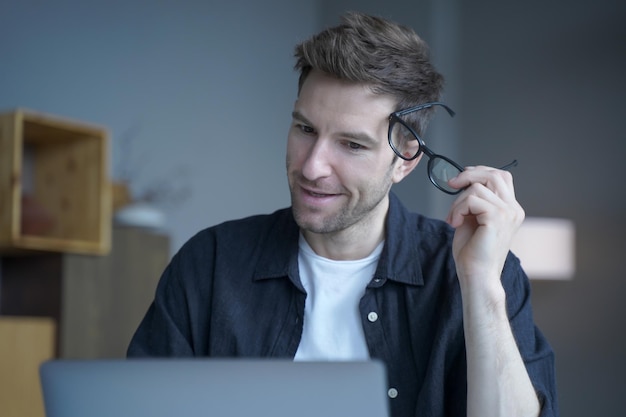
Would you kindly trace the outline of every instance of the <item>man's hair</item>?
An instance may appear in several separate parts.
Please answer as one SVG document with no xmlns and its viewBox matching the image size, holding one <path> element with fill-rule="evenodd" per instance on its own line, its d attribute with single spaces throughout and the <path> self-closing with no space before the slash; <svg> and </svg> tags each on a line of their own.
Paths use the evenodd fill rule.
<svg viewBox="0 0 626 417">
<path fill-rule="evenodd" d="M 443 87 L 443 78 L 430 62 L 428 45 L 412 29 L 382 18 L 354 12 L 350 12 L 341 17 L 341 24 L 327 29 L 296 46 L 295 52 L 296 62 L 295 69 L 300 71 L 298 94 L 310 72 L 315 69 L 341 79 L 370 85 L 374 94 L 387 94 L 396 99 L 396 111 L 428 102 L 438 101 Z M 410 114 L 412 120 L 407 120 L 421 135 L 425 129 L 431 111 L 427 110 Z"/>
</svg>

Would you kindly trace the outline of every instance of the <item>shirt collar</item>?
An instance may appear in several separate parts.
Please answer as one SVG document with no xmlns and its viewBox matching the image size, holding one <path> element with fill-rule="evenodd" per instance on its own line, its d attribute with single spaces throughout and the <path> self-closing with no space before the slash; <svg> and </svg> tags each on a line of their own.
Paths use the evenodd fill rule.
<svg viewBox="0 0 626 417">
<path fill-rule="evenodd" d="M 419 236 L 416 216 L 410 214 L 394 193 L 389 193 L 390 202 L 386 223 L 386 241 L 375 274 L 374 278 L 383 281 L 387 279 L 411 285 L 423 285 L 423 278 L 419 258 L 419 254 L 415 252 L 419 245 Z M 254 280 L 268 279 L 288 276 L 297 287 L 303 290 L 299 277 L 297 260 L 298 254 L 298 247 L 299 229 L 293 218 L 291 207 L 276 212 L 270 217 L 272 222 L 264 239 L 259 241 L 261 253 L 255 272 Z"/>
<path fill-rule="evenodd" d="M 304 291 L 299 279 L 298 264 L 297 260 L 298 254 L 298 250 L 299 228 L 294 220 L 291 208 L 286 208 L 277 211 L 269 217 L 271 223 L 268 227 L 268 232 L 263 236 L 250 236 L 253 238 L 258 238 L 261 252 L 255 270 L 253 280 L 259 280 L 276 278 L 288 276 L 293 283 L 299 288 Z"/>
<path fill-rule="evenodd" d="M 399 199 L 394 193 L 390 192 L 389 197 L 389 209 L 386 221 L 386 241 L 375 274 L 376 279 L 384 280 L 388 279 L 410 285 L 423 285 L 423 277 L 419 254 L 415 251 L 420 247 L 419 242 L 420 238 L 417 221 L 418 216 L 412 215 L 403 205 Z"/>
</svg>

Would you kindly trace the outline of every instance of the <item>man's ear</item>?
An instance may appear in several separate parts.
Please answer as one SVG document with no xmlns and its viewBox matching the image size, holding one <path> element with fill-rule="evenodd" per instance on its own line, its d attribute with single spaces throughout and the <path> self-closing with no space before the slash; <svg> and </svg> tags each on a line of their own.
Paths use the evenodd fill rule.
<svg viewBox="0 0 626 417">
<path fill-rule="evenodd" d="M 408 175 L 409 175 L 418 164 L 424 154 L 422 152 L 418 157 L 412 160 L 405 160 L 398 157 L 395 163 L 394 172 L 392 178 L 393 183 L 398 183 L 404 179 Z"/>
</svg>

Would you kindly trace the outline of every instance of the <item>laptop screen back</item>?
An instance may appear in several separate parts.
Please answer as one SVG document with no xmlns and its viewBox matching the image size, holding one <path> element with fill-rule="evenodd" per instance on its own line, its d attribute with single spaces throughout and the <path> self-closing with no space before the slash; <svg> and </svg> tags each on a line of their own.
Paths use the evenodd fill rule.
<svg viewBox="0 0 626 417">
<path fill-rule="evenodd" d="M 388 417 L 385 367 L 377 361 L 357 362 L 299 362 L 269 359 L 115 359 L 111 360 L 55 360 L 46 362 L 39 368 L 47 417 L 105 417 L 173 416 L 196 417 L 202 416 L 239 417 L 256 415 L 278 417 L 332 417 L 337 416 Z"/>
</svg>

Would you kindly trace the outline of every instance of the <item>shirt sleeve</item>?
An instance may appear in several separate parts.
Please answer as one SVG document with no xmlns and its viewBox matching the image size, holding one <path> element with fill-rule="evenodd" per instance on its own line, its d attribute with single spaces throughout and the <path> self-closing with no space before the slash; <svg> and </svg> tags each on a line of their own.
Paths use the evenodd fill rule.
<svg viewBox="0 0 626 417">
<path fill-rule="evenodd" d="M 127 357 L 141 357 L 154 356 L 169 357 L 173 356 L 180 357 L 194 356 L 191 339 L 189 312 L 186 308 L 188 301 L 180 274 L 184 273 L 181 269 L 178 258 L 176 256 L 165 270 L 161 277 L 156 291 L 155 298 L 131 340 L 127 352 Z"/>
<path fill-rule="evenodd" d="M 512 330 L 525 365 L 542 407 L 540 417 L 555 417 L 559 415 L 556 389 L 555 366 L 554 352 L 546 339 L 534 322 L 530 299 L 530 283 L 520 264 L 519 259 L 510 253 L 503 270 L 502 279 L 507 296 L 507 311 Z"/>
</svg>

